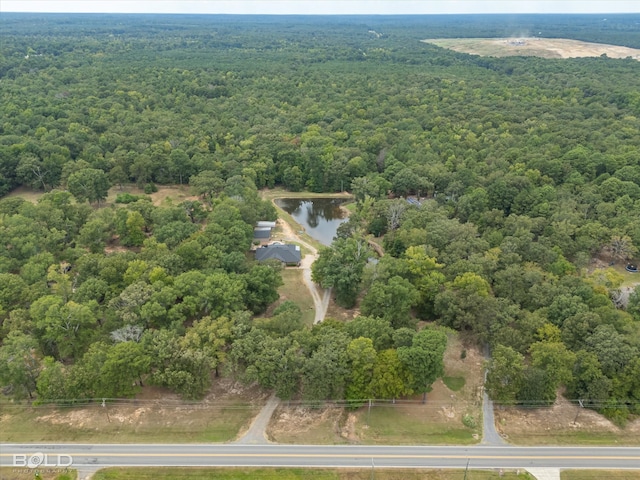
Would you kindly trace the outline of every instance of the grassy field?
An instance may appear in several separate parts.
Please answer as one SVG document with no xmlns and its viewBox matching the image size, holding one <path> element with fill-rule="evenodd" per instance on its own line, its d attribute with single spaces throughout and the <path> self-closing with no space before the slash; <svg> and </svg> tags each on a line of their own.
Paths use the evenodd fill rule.
<svg viewBox="0 0 640 480">
<path fill-rule="evenodd" d="M 603 479 L 612 480 L 640 480 L 640 469 L 636 470 L 569 470 L 561 471 L 560 480 L 599 480 Z"/>
<path fill-rule="evenodd" d="M 308 289 L 304 286 L 302 277 L 303 271 L 299 269 L 284 269 L 282 272 L 282 277 L 284 284 L 278 290 L 280 297 L 279 303 L 286 300 L 290 300 L 296 303 L 300 308 L 302 312 L 304 325 L 312 326 L 314 320 L 315 314 L 313 299 Z"/>
<path fill-rule="evenodd" d="M 27 187 L 22 186 L 15 189 L 10 192 L 3 198 L 18 197 L 22 198 L 33 203 L 37 203 L 38 199 L 42 196 L 43 192 L 41 191 L 32 189 Z"/>
<path fill-rule="evenodd" d="M 166 205 L 175 205 L 187 200 L 193 200 L 198 198 L 192 195 L 188 185 L 157 185 L 157 191 L 148 195 L 152 200 L 153 204 L 157 206 Z M 106 203 L 114 203 L 117 195 L 121 193 L 129 193 L 135 195 L 145 195 L 143 190 L 134 185 L 124 185 L 122 189 L 118 187 L 112 187 L 109 191 Z"/>
<path fill-rule="evenodd" d="M 137 405 L 101 407 L 97 404 L 87 407 L 63 408 L 41 407 L 3 407 L 3 414 L 0 418 L 0 442 L 52 442 L 123 443 L 155 443 L 172 442 L 185 443 L 208 442 L 224 442 L 234 440 L 242 429 L 247 426 L 263 405 L 259 403 L 253 404 L 237 401 L 221 400 L 224 406 L 217 406 L 205 400 L 202 404 L 177 406 L 161 402 L 141 402 Z"/>
<path fill-rule="evenodd" d="M 543 446 L 570 445 L 593 446 L 636 446 L 640 445 L 640 435 L 636 434 L 623 432 L 619 433 L 594 431 L 588 428 L 581 430 L 570 430 L 546 428 L 546 431 L 532 430 L 528 432 L 520 432 L 513 434 L 509 434 L 507 439 L 510 444 L 532 446 L 538 445 Z"/>
<path fill-rule="evenodd" d="M 62 469 L 55 468 L 39 470 L 38 471 L 40 475 L 39 477 L 35 477 L 36 469 L 22 468 L 0 467 L 0 480 L 32 480 L 36 478 L 40 480 L 77 480 L 77 473 L 75 470 L 61 471 Z"/>
<path fill-rule="evenodd" d="M 626 270 L 625 266 L 621 264 L 617 264 L 613 266 L 613 267 L 617 273 L 619 273 L 623 278 L 623 282 L 621 286 L 625 287 L 637 285 L 640 281 L 640 273 L 632 273 Z"/>
<path fill-rule="evenodd" d="M 459 480 L 465 479 L 470 480 L 514 479 L 529 480 L 534 478 L 525 472 L 518 474 L 513 471 L 506 471 L 502 472 L 486 470 L 469 470 L 466 475 L 463 470 L 435 470 L 377 469 L 373 471 L 369 469 L 356 470 L 346 469 L 309 469 L 261 468 L 257 469 L 241 468 L 212 469 L 190 468 L 139 468 L 121 469 L 111 468 L 99 471 L 94 475 L 93 480 L 145 480 L 149 479 L 194 480 L 337 480 L 369 480 L 373 478 L 380 480 Z"/>
<path fill-rule="evenodd" d="M 476 439 L 472 436 L 474 432 L 468 428 L 464 427 L 462 423 L 444 424 L 440 422 L 433 422 L 433 408 L 439 409 L 439 405 L 427 404 L 423 405 L 391 405 L 372 408 L 370 412 L 365 408 L 358 412 L 359 433 L 363 443 L 372 444 L 382 443 L 387 444 L 451 444 L 466 445 L 478 443 Z"/>
<path fill-rule="evenodd" d="M 188 199 L 195 199 L 196 197 L 192 196 L 190 191 L 188 185 L 167 185 L 165 186 L 157 186 L 158 191 L 148 195 L 155 206 L 174 204 L 178 204 Z M 144 195 L 144 191 L 133 184 L 124 185 L 122 189 L 118 187 L 113 187 L 109 190 L 106 202 L 101 203 L 102 206 L 113 204 L 118 194 L 125 193 L 129 193 L 135 195 Z M 7 197 L 20 197 L 35 204 L 44 192 L 25 187 L 19 187 L 8 194 Z"/>
<path fill-rule="evenodd" d="M 297 192 L 289 191 L 279 187 L 271 189 L 264 189 L 260 191 L 262 198 L 270 200 L 278 198 L 353 198 L 348 192 L 329 193 L 320 193 L 304 191 Z"/>
</svg>

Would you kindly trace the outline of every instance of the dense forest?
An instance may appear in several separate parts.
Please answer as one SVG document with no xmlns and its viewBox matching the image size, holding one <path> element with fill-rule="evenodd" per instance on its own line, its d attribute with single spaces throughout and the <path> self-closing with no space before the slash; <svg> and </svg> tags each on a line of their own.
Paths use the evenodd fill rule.
<svg viewBox="0 0 640 480">
<path fill-rule="evenodd" d="M 5 395 L 49 401 L 130 396 L 145 382 L 166 386 L 189 398 L 203 397 L 216 375 L 231 375 L 276 391 L 281 398 L 301 397 L 307 400 L 389 398 L 425 392 L 441 373 L 447 326 L 492 349 L 487 388 L 497 403 L 542 406 L 552 403 L 558 391 L 621 422 L 640 412 L 640 287 L 625 295 L 619 270 L 593 267 L 599 262 L 613 267 L 636 261 L 640 236 L 640 62 L 633 59 L 587 58 L 556 60 L 528 57 L 488 58 L 453 52 L 419 41 L 423 38 L 540 35 L 640 47 L 640 15 L 584 16 L 305 17 L 0 15 L 0 196 L 22 185 L 45 192 L 36 204 L 11 196 L 0 200 L 0 381 Z M 254 263 L 248 256 L 255 220 L 275 220 L 274 206 L 260 199 L 259 189 L 275 186 L 317 192 L 352 191 L 357 209 L 313 267 L 314 280 L 333 290 L 337 302 L 348 309 L 357 304 L 363 315 L 346 324 L 334 320 L 306 329 L 296 306 L 285 302 L 268 318 L 254 319 L 278 298 L 279 266 Z M 121 195 L 117 204 L 103 205 L 109 188 L 134 182 L 149 192 L 158 184 L 188 184 L 200 200 L 156 208 L 145 196 Z M 367 240 L 378 236 L 386 254 L 372 263 Z"/>
</svg>

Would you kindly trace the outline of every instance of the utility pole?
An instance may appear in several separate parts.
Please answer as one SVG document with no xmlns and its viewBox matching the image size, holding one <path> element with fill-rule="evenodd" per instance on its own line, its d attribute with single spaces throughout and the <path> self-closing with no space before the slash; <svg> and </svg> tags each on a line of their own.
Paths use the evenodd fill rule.
<svg viewBox="0 0 640 480">
<path fill-rule="evenodd" d="M 102 399 L 102 403 L 101 405 L 105 410 L 106 415 L 109 423 L 111 423 L 109 415 L 108 410 L 106 407 L 106 399 L 104 398 Z"/>
<path fill-rule="evenodd" d="M 573 424 L 575 424 L 579 415 L 580 412 L 583 407 L 584 409 L 583 401 L 584 400 L 580 399 L 578 401 L 580 408 L 577 409 L 577 412 L 575 417 L 574 420 Z"/>
<path fill-rule="evenodd" d="M 465 470 L 464 475 L 464 479 L 462 480 L 467 480 L 467 476 L 470 460 L 471 459 L 468 459 Z"/>
<path fill-rule="evenodd" d="M 374 480 L 375 476 L 374 467 L 374 461 L 372 456 L 371 460 L 372 468 L 371 472 L 371 476 L 370 479 L 373 480 Z"/>
</svg>

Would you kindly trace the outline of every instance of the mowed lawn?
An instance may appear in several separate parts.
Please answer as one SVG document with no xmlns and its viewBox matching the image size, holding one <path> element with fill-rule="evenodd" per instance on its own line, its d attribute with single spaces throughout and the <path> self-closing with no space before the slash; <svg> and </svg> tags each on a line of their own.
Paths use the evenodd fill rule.
<svg viewBox="0 0 640 480">
<path fill-rule="evenodd" d="M 563 480 L 604 480 L 602 479 L 611 480 L 640 480 L 640 465 L 637 470 L 571 470 L 561 471 L 560 479 Z"/>
<path fill-rule="evenodd" d="M 282 272 L 283 285 L 277 290 L 280 295 L 280 299 L 277 303 L 279 304 L 287 300 L 294 302 L 301 309 L 303 321 L 305 325 L 310 326 L 313 324 L 315 313 L 313 299 L 308 289 L 303 281 L 303 270 L 295 268 L 284 268 Z"/>
<path fill-rule="evenodd" d="M 218 469 L 186 468 L 138 468 L 120 469 L 112 468 L 99 471 L 93 476 L 93 480 L 149 480 L 153 479 L 190 480 L 336 480 L 392 480 L 483 480 L 503 479 L 510 480 L 516 479 L 527 480 L 533 480 L 532 476 L 523 471 L 518 474 L 514 471 L 482 470 L 470 470 L 466 473 L 462 470 L 440 470 L 376 469 L 372 470 L 368 468 L 359 470 L 343 469 L 259 468 L 254 469 L 246 468 L 222 468 Z"/>
</svg>

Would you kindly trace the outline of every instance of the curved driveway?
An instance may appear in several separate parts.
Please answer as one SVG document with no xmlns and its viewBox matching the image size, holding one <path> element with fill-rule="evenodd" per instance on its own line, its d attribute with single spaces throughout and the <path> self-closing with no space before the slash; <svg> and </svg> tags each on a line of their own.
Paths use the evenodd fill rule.
<svg viewBox="0 0 640 480">
<path fill-rule="evenodd" d="M 331 289 L 319 289 L 317 285 L 312 281 L 311 274 L 311 268 L 313 263 L 318 257 L 318 251 L 314 246 L 303 240 L 296 234 L 288 223 L 279 217 L 278 222 L 282 229 L 282 240 L 296 242 L 308 249 L 311 253 L 306 255 L 302 260 L 300 266 L 303 273 L 303 280 L 309 291 L 313 299 L 315 312 L 314 324 L 322 322 L 326 315 L 330 298 Z M 322 290 L 322 296 L 320 293 Z"/>
</svg>

